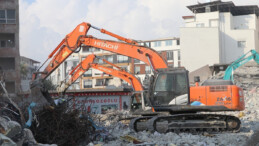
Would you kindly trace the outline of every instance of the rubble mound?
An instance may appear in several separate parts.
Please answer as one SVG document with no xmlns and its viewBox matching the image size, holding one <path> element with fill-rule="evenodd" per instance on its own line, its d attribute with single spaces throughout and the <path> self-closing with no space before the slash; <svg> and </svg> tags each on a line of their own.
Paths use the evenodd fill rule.
<svg viewBox="0 0 259 146">
<path fill-rule="evenodd" d="M 72 111 L 66 112 L 67 110 L 68 109 L 63 106 L 57 106 L 59 107 L 51 108 L 45 108 L 44 110 L 40 111 L 36 114 L 37 116 L 37 120 L 34 120 L 31 129 L 36 140 L 41 143 L 54 143 L 60 146 L 65 145 L 79 145 L 80 143 L 84 143 L 86 144 L 90 142 L 91 136 L 94 132 L 94 128 L 92 127 L 92 123 L 88 120 L 87 116 L 80 116 L 78 111 Z"/>
</svg>

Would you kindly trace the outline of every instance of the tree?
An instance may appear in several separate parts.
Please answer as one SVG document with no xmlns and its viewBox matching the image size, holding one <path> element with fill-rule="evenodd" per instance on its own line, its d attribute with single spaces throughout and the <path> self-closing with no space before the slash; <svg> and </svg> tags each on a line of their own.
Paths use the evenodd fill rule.
<svg viewBox="0 0 259 146">
<path fill-rule="evenodd" d="M 20 64 L 21 70 L 20 69 L 21 77 L 24 79 L 26 79 L 27 76 L 29 71 L 28 70 L 28 66 L 24 63 L 22 63 Z"/>
</svg>

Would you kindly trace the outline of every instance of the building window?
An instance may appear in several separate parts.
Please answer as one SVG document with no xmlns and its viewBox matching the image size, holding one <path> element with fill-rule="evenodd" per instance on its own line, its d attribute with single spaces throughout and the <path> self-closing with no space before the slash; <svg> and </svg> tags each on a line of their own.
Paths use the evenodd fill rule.
<svg viewBox="0 0 259 146">
<path fill-rule="evenodd" d="M 134 63 L 140 63 L 140 60 L 136 59 L 134 59 Z"/>
<path fill-rule="evenodd" d="M 150 66 L 145 66 L 145 70 L 146 74 L 150 74 L 151 73 L 151 69 Z"/>
<path fill-rule="evenodd" d="M 168 67 L 173 68 L 174 67 L 174 63 L 170 63 L 169 65 L 168 63 Z"/>
<path fill-rule="evenodd" d="M 128 63 L 129 60 L 127 56 L 119 55 L 117 55 L 117 63 Z"/>
<path fill-rule="evenodd" d="M 86 71 L 83 75 L 85 77 L 91 77 L 92 75 L 92 69 L 90 69 Z"/>
<path fill-rule="evenodd" d="M 98 64 L 104 64 L 103 59 L 101 58 L 95 58 L 94 62 Z M 103 56 L 98 56 L 101 57 Z"/>
<path fill-rule="evenodd" d="M 196 27 L 204 27 L 205 26 L 204 23 L 198 23 L 197 22 Z"/>
<path fill-rule="evenodd" d="M 101 50 L 99 48 L 95 48 L 94 50 L 95 52 L 99 52 Z"/>
<path fill-rule="evenodd" d="M 172 46 L 173 42 L 172 40 L 167 40 L 165 41 L 166 45 L 167 46 Z"/>
<path fill-rule="evenodd" d="M 89 52 L 94 52 L 94 48 L 90 47 L 88 47 L 84 46 L 83 48 L 82 46 L 82 50 L 84 53 Z"/>
<path fill-rule="evenodd" d="M 96 79 L 96 85 L 94 86 L 104 86 L 104 79 Z"/>
<path fill-rule="evenodd" d="M 150 47 L 150 42 L 144 42 L 144 46 L 149 47 Z"/>
<path fill-rule="evenodd" d="M 16 23 L 15 14 L 15 10 L 0 10 L 0 24 L 15 24 Z"/>
<path fill-rule="evenodd" d="M 154 47 L 160 47 L 161 45 L 161 41 L 155 41 L 154 43 Z"/>
<path fill-rule="evenodd" d="M 177 45 L 180 45 L 180 40 L 175 40 L 177 41 Z"/>
<path fill-rule="evenodd" d="M 13 57 L 0 57 L 0 67 L 4 70 L 15 70 L 15 58 Z"/>
<path fill-rule="evenodd" d="M 246 46 L 246 41 L 238 41 L 238 47 L 241 48 L 245 48 Z"/>
<path fill-rule="evenodd" d="M 167 60 L 174 60 L 174 56 L 173 51 L 167 51 Z"/>
<path fill-rule="evenodd" d="M 109 55 L 105 56 L 105 59 L 110 62 L 113 63 L 113 55 Z"/>
<path fill-rule="evenodd" d="M 140 72 L 140 66 L 135 66 L 134 71 L 135 74 L 139 74 Z"/>
<path fill-rule="evenodd" d="M 73 61 L 73 68 L 74 68 L 78 65 L 79 61 Z"/>
<path fill-rule="evenodd" d="M 107 86 L 108 86 L 110 82 L 112 79 L 111 78 L 107 78 L 103 80 L 105 80 L 105 81 L 104 85 Z"/>
<path fill-rule="evenodd" d="M 182 62 L 178 61 L 178 67 L 181 67 L 181 63 Z"/>
<path fill-rule="evenodd" d="M 10 33 L 11 34 L 7 33 L 1 33 L 0 36 L 0 48 L 10 48 L 15 47 L 15 44 L 14 39 L 15 41 L 15 35 Z"/>
<path fill-rule="evenodd" d="M 92 80 L 88 79 L 89 80 L 84 80 L 84 88 L 92 88 Z"/>
<path fill-rule="evenodd" d="M 178 60 L 182 59 L 181 58 L 180 51 L 178 51 Z"/>
</svg>

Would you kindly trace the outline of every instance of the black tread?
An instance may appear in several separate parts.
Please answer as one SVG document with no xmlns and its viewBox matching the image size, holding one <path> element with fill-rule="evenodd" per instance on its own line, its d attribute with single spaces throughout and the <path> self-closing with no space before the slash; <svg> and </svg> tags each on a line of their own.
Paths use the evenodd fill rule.
<svg viewBox="0 0 259 146">
<path fill-rule="evenodd" d="M 199 133 L 202 132 L 214 133 L 225 132 L 239 132 L 241 123 L 239 119 L 237 117 L 233 116 L 226 115 L 210 114 L 177 114 L 179 115 L 165 116 L 159 116 L 149 117 L 149 119 L 146 118 L 144 122 L 146 122 L 141 124 L 146 124 L 146 130 L 148 130 L 151 132 L 158 131 L 156 132 L 164 133 L 169 132 L 169 131 L 178 133 L 181 132 Z M 209 127 L 207 126 L 209 125 L 201 125 L 205 127 L 201 127 L 189 126 L 192 124 L 185 121 L 191 120 L 193 121 L 197 120 L 201 121 L 202 120 L 208 122 L 205 124 L 210 123 L 208 124 L 213 126 Z M 136 125 L 140 123 L 137 123 L 144 119 L 144 116 L 141 120 L 141 118 L 137 118 L 131 121 L 131 125 L 130 127 L 136 131 L 140 131 L 144 128 L 138 129 Z M 180 126 L 176 128 L 169 127 L 168 124 L 171 120 L 175 123 L 179 123 L 177 121 L 181 122 L 187 125 L 191 128 L 182 127 Z M 221 125 L 215 124 L 214 121 L 218 121 Z"/>
</svg>

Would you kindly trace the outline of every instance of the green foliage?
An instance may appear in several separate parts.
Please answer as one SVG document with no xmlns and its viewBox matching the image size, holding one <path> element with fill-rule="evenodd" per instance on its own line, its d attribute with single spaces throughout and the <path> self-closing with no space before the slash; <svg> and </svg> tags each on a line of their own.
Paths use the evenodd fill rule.
<svg viewBox="0 0 259 146">
<path fill-rule="evenodd" d="M 26 64 L 22 63 L 20 65 L 20 73 L 22 78 L 26 78 L 28 73 L 29 72 L 28 67 Z"/>
</svg>

